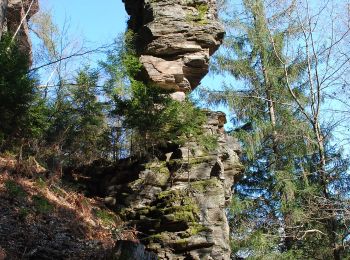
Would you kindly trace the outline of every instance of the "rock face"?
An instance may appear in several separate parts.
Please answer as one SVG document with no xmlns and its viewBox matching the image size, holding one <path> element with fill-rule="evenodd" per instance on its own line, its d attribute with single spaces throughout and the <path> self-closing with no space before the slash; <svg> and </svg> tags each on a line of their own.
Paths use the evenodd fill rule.
<svg viewBox="0 0 350 260">
<path fill-rule="evenodd" d="M 31 17 L 39 10 L 39 5 L 38 0 L 0 0 L 0 38 L 3 32 L 7 31 L 13 34 L 17 31 L 18 27 L 20 26 L 19 30 L 16 37 L 22 52 L 28 54 L 31 59 L 32 49 L 29 33 L 28 22 Z"/>
<path fill-rule="evenodd" d="M 113 250 L 113 255 L 110 257 L 113 259 L 132 259 L 151 260 L 158 260 L 157 255 L 151 252 L 147 252 L 145 249 L 144 245 L 130 241 L 122 240 L 118 240 L 115 247 Z"/>
<path fill-rule="evenodd" d="M 176 259 L 181 260 L 190 259 L 225 260 L 230 259 L 229 227 L 225 211 L 231 198 L 231 190 L 235 177 L 243 171 L 239 159 L 239 144 L 224 132 L 225 113 L 207 111 L 207 124 L 203 126 L 203 131 L 218 139 L 218 148 L 211 150 L 207 150 L 196 142 L 191 142 L 181 147 L 173 145 L 170 139 L 168 146 L 157 152 L 157 158 L 144 163 L 128 163 L 120 164 L 116 174 L 106 176 L 103 182 L 105 202 L 119 212 L 129 224 L 137 230 L 140 242 L 146 246 L 146 250 L 153 251 L 161 259 Z M 209 58 L 218 48 L 222 42 L 224 31 L 217 19 L 216 0 L 123 0 L 130 19 L 128 23 L 129 29 L 136 33 L 136 49 L 144 68 L 143 80 L 172 91 L 172 97 L 180 101 L 185 98 L 185 94 L 198 86 L 202 78 L 207 74 Z"/>
<path fill-rule="evenodd" d="M 218 138 L 218 146 L 210 152 L 194 142 L 182 147 L 171 146 L 164 148 L 163 154 L 158 154 L 158 159 L 143 164 L 135 163 L 128 163 L 120 164 L 118 169 L 113 169 L 114 174 L 110 174 L 104 177 L 102 185 L 106 203 L 117 211 L 129 224 L 137 230 L 139 240 L 145 245 L 147 250 L 152 251 L 161 259 L 206 259 L 225 260 L 230 259 L 229 228 L 225 212 L 231 197 L 231 188 L 235 177 L 241 173 L 242 167 L 239 161 L 239 144 L 224 132 L 225 114 L 218 112 L 208 112 L 208 121 L 202 130 Z"/>
<path fill-rule="evenodd" d="M 146 77 L 152 82 L 166 89 L 185 92 L 192 90 L 199 85 L 202 78 L 207 74 L 209 57 L 217 50 L 222 41 L 224 35 L 224 31 L 222 25 L 217 20 L 216 0 L 123 0 L 127 11 L 130 16 L 129 24 L 129 28 L 137 33 L 137 48 L 141 57 L 140 61 L 144 65 Z"/>
</svg>

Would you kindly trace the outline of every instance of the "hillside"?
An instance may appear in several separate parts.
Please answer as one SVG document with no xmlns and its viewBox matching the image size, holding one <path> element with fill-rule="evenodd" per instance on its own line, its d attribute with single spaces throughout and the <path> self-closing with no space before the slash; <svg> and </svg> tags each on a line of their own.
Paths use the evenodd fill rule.
<svg viewBox="0 0 350 260">
<path fill-rule="evenodd" d="M 31 177 L 26 176 L 26 171 L 18 169 L 16 161 L 8 158 L 0 158 L 0 231 L 1 259 L 88 259 L 107 259 L 111 253 L 116 239 L 133 239 L 132 231 L 124 230 L 123 223 L 118 216 L 106 208 L 102 200 L 97 198 L 89 198 L 76 191 L 74 185 L 64 184 L 45 177 L 45 172 L 33 165 L 30 171 Z"/>
</svg>

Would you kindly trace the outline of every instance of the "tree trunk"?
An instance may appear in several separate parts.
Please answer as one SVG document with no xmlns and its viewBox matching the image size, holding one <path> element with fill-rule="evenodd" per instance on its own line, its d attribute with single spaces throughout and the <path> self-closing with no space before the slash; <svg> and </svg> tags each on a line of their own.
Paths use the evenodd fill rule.
<svg viewBox="0 0 350 260">
<path fill-rule="evenodd" d="M 262 61 L 262 68 L 264 77 L 265 91 L 267 102 L 269 117 L 272 128 L 272 146 L 273 154 L 272 162 L 270 163 L 271 167 L 270 171 L 275 171 L 281 169 L 283 169 L 283 165 L 278 165 L 279 156 L 277 135 L 276 124 L 276 113 L 275 108 L 274 99 L 271 92 L 271 88 L 267 71 L 264 62 L 264 57 L 262 53 L 261 57 Z M 292 219 L 291 212 L 284 212 L 284 228 L 286 235 L 284 239 L 284 246 L 286 250 L 292 249 L 294 241 L 292 236 L 288 235 L 290 228 L 292 225 Z M 286 203 L 290 203 L 290 196 L 289 196 L 282 191 L 281 190 L 283 198 L 288 202 Z M 294 197 L 294 193 L 293 195 L 291 197 Z"/>
</svg>

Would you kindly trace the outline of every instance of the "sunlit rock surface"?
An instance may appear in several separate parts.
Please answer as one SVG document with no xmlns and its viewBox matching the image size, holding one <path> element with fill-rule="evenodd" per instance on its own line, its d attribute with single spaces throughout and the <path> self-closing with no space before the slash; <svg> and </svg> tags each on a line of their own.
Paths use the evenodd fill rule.
<svg viewBox="0 0 350 260">
<path fill-rule="evenodd" d="M 208 67 L 209 57 L 217 50 L 221 43 L 224 35 L 224 31 L 222 26 L 217 19 L 216 0 L 123 0 L 127 11 L 130 16 L 129 24 L 129 28 L 137 33 L 137 48 L 141 57 L 140 59 L 145 69 L 145 78 L 163 88 L 186 92 L 192 90 L 198 86 L 201 80 L 208 73 Z"/>
<path fill-rule="evenodd" d="M 39 10 L 39 4 L 38 0 L 0 0 L 0 38 L 4 32 L 7 31 L 12 35 L 16 34 L 16 40 L 19 46 L 23 53 L 27 54 L 30 59 L 32 54 L 32 47 L 30 39 L 28 23 L 29 19 Z"/>
<path fill-rule="evenodd" d="M 96 176 L 97 185 L 93 183 L 92 187 L 102 187 L 99 193 L 103 194 L 105 202 L 118 213 L 129 225 L 137 230 L 139 241 L 146 246 L 146 250 L 154 252 L 161 259 L 205 259 L 226 260 L 230 259 L 229 228 L 225 213 L 225 209 L 230 202 L 234 180 L 239 176 L 243 169 L 239 159 L 240 147 L 236 140 L 226 134 L 223 128 L 226 119 L 224 113 L 207 111 L 208 121 L 203 127 L 203 131 L 217 138 L 219 143 L 216 148 L 208 150 L 194 142 L 180 147 L 170 143 L 157 154 L 157 158 L 144 162 L 128 160 L 120 162 L 116 167 L 109 169 L 109 173 Z"/>
<path fill-rule="evenodd" d="M 8 0 L 0 0 L 0 40 L 3 32 L 5 20 L 6 10 L 8 4 Z"/>
<path fill-rule="evenodd" d="M 215 149 L 207 150 L 203 145 L 193 141 L 181 147 L 172 144 L 170 139 L 168 146 L 157 152 L 156 158 L 144 162 L 120 164 L 118 170 L 118 176 L 108 175 L 104 177 L 104 194 L 106 203 L 115 208 L 138 232 L 140 241 L 150 251 L 155 252 L 159 259 L 197 259 L 230 260 L 229 227 L 225 210 L 230 202 L 232 192 L 231 188 L 236 177 L 241 174 L 243 169 L 239 159 L 239 145 L 236 140 L 226 134 L 224 128 L 226 118 L 224 113 L 207 111 L 207 121 L 202 131 L 218 139 L 218 144 Z M 141 77 L 145 81 L 173 91 L 172 97 L 177 100 L 184 100 L 185 94 L 196 88 L 208 71 L 209 58 L 219 47 L 223 40 L 224 32 L 222 25 L 218 22 L 216 0 L 122 0 L 130 17 L 128 24 L 129 29 L 136 33 L 136 49 L 144 68 Z"/>
</svg>

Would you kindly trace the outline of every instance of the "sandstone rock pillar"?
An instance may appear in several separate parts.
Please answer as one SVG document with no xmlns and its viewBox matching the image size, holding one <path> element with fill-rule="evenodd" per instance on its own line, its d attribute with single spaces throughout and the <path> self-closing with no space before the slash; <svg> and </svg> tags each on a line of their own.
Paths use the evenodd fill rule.
<svg viewBox="0 0 350 260">
<path fill-rule="evenodd" d="M 218 147 L 210 151 L 194 141 L 181 147 L 171 145 L 164 149 L 164 153 L 156 159 L 137 167 L 131 164 L 119 168 L 119 177 L 110 177 L 105 180 L 108 185 L 106 192 L 106 202 L 119 209 L 121 214 L 128 223 L 136 228 L 140 234 L 139 238 L 148 250 L 154 251 L 160 259 L 183 260 L 187 259 L 230 260 L 229 227 L 225 212 L 231 198 L 231 190 L 235 176 L 241 173 L 242 169 L 239 159 L 239 145 L 234 139 L 226 134 L 224 128 L 226 118 L 224 113 L 207 111 L 207 123 L 203 126 L 203 131 L 218 139 Z M 130 16 L 128 26 L 136 35 L 136 49 L 144 69 L 143 80 L 173 92 L 172 96 L 178 100 L 184 99 L 184 94 L 196 88 L 208 71 L 209 58 L 219 47 L 223 40 L 224 30 L 217 17 L 216 0 L 123 0 L 127 12 Z"/>
<path fill-rule="evenodd" d="M 106 201 L 111 207 L 115 207 L 126 222 L 137 230 L 140 242 L 145 245 L 147 250 L 156 254 L 159 259 L 182 260 L 230 260 L 229 227 L 225 212 L 231 198 L 231 188 L 235 177 L 241 173 L 242 169 L 239 159 L 239 145 L 234 139 L 226 134 L 223 129 L 225 118 L 223 113 L 207 111 L 208 120 L 202 130 L 218 138 L 218 148 L 209 151 L 194 142 L 181 147 L 171 146 L 163 150 L 164 154 L 160 154 L 158 159 L 141 164 L 136 163 L 122 164 L 115 170 L 118 174 L 109 175 L 104 178 Z"/>
</svg>

